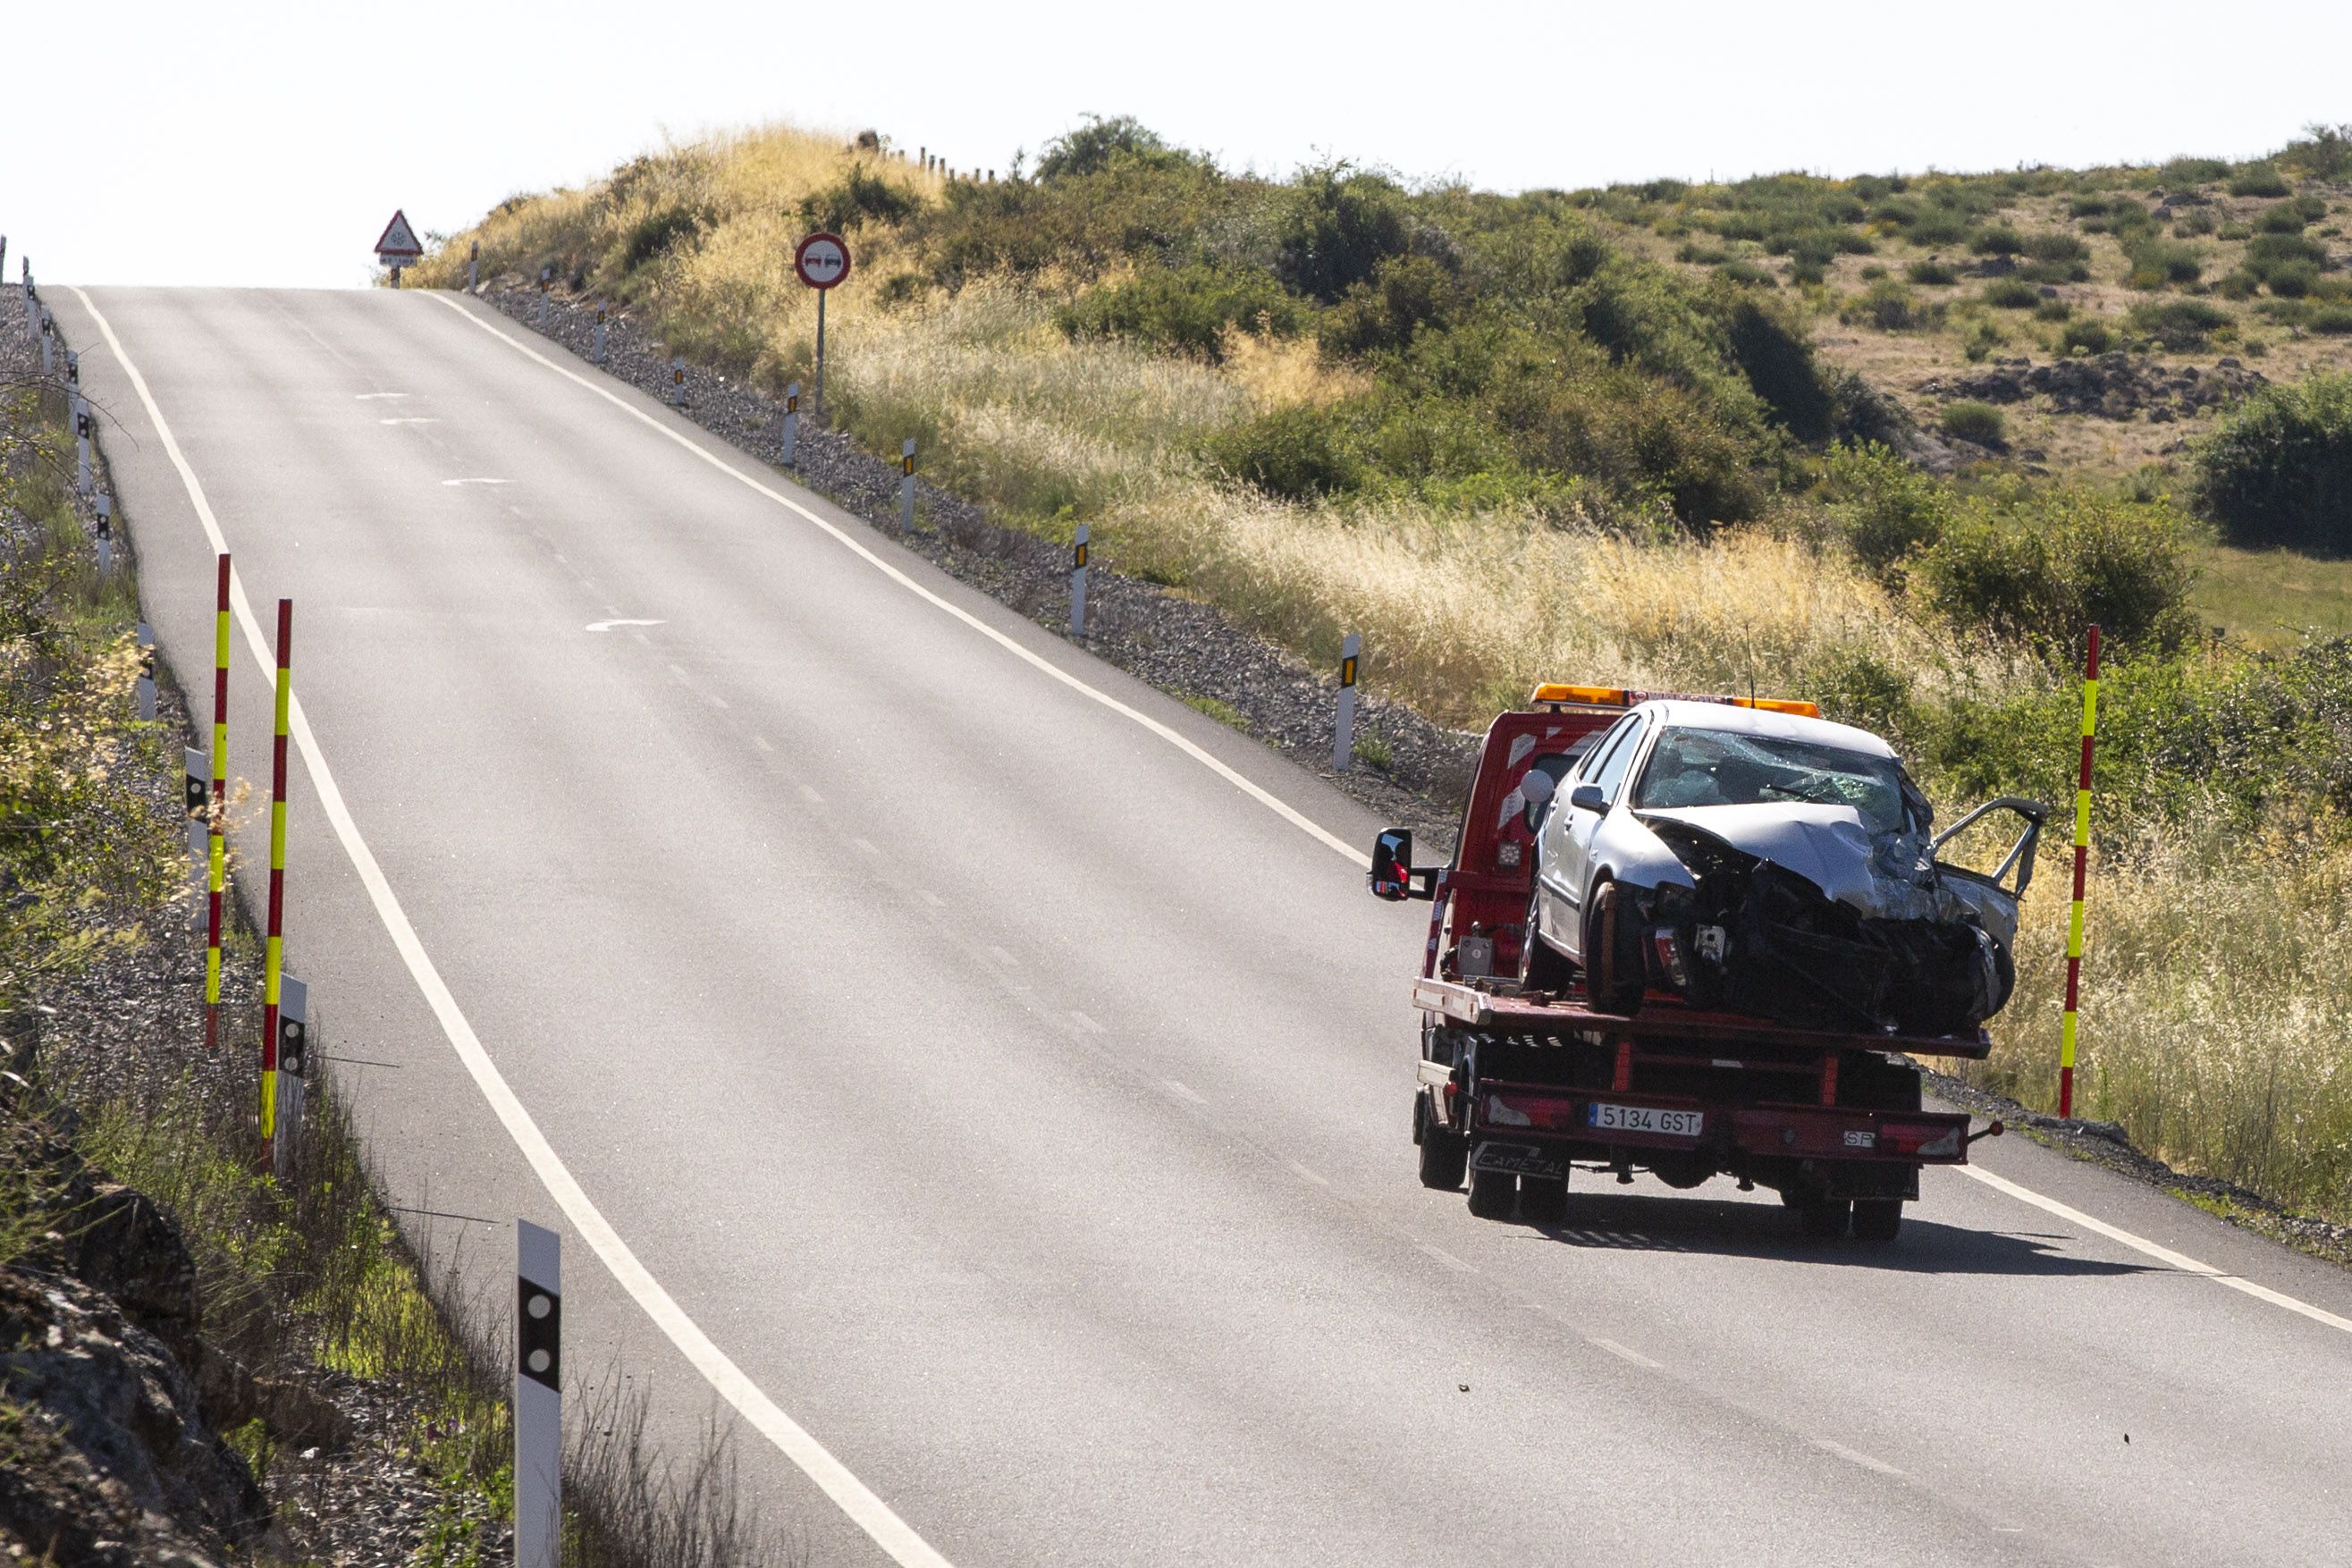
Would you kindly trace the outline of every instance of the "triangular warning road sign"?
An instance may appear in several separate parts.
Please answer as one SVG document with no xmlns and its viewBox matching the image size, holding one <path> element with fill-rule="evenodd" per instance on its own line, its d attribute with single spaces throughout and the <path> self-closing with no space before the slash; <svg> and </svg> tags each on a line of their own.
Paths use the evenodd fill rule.
<svg viewBox="0 0 2352 1568">
<path fill-rule="evenodd" d="M 403 211 L 396 210 L 373 248 L 381 256 L 398 255 L 421 257 L 423 250 Z"/>
</svg>

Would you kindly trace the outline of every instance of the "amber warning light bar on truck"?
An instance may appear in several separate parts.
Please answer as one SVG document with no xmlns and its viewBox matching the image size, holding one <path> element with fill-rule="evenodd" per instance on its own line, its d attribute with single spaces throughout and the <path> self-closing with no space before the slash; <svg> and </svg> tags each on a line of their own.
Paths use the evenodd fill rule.
<svg viewBox="0 0 2352 1568">
<path fill-rule="evenodd" d="M 1603 687 L 1547 683 L 1537 686 L 1530 699 L 1531 707 L 1552 707 L 1570 705 L 1630 707 L 1646 700 L 1662 700 L 1709 702 L 1814 718 L 1821 716 L 1817 704 L 1811 701 L 1716 695 L 1645 691 Z"/>
</svg>

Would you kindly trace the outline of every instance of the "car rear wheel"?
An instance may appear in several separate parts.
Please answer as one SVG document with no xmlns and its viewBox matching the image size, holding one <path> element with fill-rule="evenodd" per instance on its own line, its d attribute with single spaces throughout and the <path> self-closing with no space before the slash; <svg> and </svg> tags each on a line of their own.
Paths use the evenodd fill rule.
<svg viewBox="0 0 2352 1568">
<path fill-rule="evenodd" d="M 1639 935 L 1629 902 L 1617 883 L 1607 880 L 1594 891 L 1585 945 L 1586 968 L 1592 1008 L 1598 1012 L 1623 1016 L 1639 1009 L 1647 981 L 1639 946 Z"/>
<path fill-rule="evenodd" d="M 1890 1243 L 1896 1239 L 1903 1223 L 1905 1202 L 1898 1198 L 1885 1199 L 1860 1199 L 1853 1202 L 1853 1232 L 1857 1240 L 1880 1244 Z"/>
<path fill-rule="evenodd" d="M 1566 988 L 1573 979 L 1573 965 L 1541 937 L 1538 912 L 1541 893 L 1539 886 L 1531 892 L 1522 940 L 1520 979 L 1522 990 L 1553 992 Z"/>
<path fill-rule="evenodd" d="M 1517 1193 L 1517 1178 L 1511 1173 L 1473 1169 L 1469 1173 L 1468 1208 L 1473 1216 L 1484 1218 L 1500 1218 L 1508 1215 Z"/>
</svg>

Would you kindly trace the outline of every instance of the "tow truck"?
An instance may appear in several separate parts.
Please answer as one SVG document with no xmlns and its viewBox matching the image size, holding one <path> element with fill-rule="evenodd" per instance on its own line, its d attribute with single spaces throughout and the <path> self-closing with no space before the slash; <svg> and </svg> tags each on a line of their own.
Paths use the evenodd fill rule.
<svg viewBox="0 0 2352 1568">
<path fill-rule="evenodd" d="M 1538 767 L 1561 770 L 1629 707 L 1658 696 L 1819 715 L 1811 702 L 1549 684 L 1536 689 L 1528 709 L 1500 714 L 1486 735 L 1451 865 L 1415 868 L 1411 830 L 1388 828 L 1376 840 L 1369 879 L 1377 898 L 1433 903 L 1427 942 L 1411 1000 L 1423 1016 L 1412 1124 L 1424 1186 L 1466 1193 L 1473 1215 L 1547 1224 L 1566 1218 L 1570 1173 L 1581 1167 L 1630 1185 L 1642 1171 L 1679 1190 L 1721 1176 L 1779 1193 L 1806 1237 L 1892 1243 L 1926 1165 L 1962 1165 L 1974 1141 L 2003 1132 L 2000 1121 L 1975 1131 L 1968 1115 L 1923 1110 L 1918 1058 L 1982 1059 L 1991 1048 L 1986 1031 L 1932 1037 L 1796 1027 L 1696 1007 L 1655 987 L 1627 1011 L 1599 1010 L 1580 973 L 1555 989 L 1529 989 L 1517 982 L 1535 856 L 1535 816 L 1524 804 L 1553 793 L 1526 783 Z"/>
</svg>

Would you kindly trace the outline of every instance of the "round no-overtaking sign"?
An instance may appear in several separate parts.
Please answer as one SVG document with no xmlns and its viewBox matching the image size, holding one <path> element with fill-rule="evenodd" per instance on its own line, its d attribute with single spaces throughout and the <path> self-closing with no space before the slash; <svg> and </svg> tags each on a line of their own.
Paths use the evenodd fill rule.
<svg viewBox="0 0 2352 1568">
<path fill-rule="evenodd" d="M 814 289 L 828 289 L 845 279 L 850 269 L 850 257 L 845 243 L 838 236 L 825 231 L 809 235 L 800 242 L 795 253 L 795 268 L 803 283 Z"/>
</svg>

